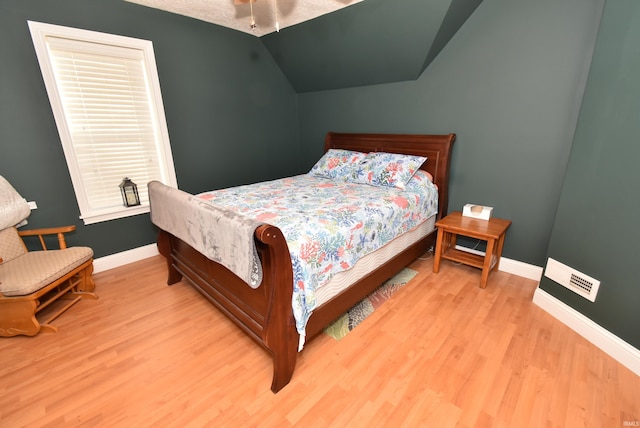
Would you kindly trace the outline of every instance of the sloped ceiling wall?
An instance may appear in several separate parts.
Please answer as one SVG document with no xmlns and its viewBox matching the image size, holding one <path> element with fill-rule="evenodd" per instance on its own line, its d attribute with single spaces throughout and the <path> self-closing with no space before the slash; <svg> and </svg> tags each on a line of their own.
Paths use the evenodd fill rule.
<svg viewBox="0 0 640 428">
<path fill-rule="evenodd" d="M 335 12 L 261 37 L 262 41 L 298 93 L 404 81 L 416 80 L 483 0 L 368 0 Z"/>
</svg>

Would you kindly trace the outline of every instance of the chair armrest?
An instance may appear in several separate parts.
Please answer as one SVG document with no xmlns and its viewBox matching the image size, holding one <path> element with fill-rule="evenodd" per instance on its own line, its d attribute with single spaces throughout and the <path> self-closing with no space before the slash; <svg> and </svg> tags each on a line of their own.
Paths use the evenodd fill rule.
<svg viewBox="0 0 640 428">
<path fill-rule="evenodd" d="M 66 242 L 64 237 L 64 233 L 73 232 L 77 226 L 72 225 L 68 226 L 63 226 L 59 227 L 45 228 L 25 230 L 17 231 L 21 237 L 28 236 L 38 236 L 43 249 L 43 250 L 47 250 L 47 248 L 44 240 L 44 236 L 49 235 L 57 235 L 58 238 L 59 248 L 63 249 L 67 248 Z"/>
</svg>

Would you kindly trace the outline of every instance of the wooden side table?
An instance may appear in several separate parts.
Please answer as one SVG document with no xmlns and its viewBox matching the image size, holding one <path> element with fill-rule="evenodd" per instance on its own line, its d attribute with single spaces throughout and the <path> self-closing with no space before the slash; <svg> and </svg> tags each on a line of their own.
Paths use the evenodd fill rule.
<svg viewBox="0 0 640 428">
<path fill-rule="evenodd" d="M 486 288 L 489 274 L 493 269 L 498 269 L 506 233 L 512 222 L 506 219 L 492 218 L 488 220 L 483 220 L 462 216 L 462 212 L 454 212 L 435 223 L 438 231 L 433 269 L 434 274 L 439 272 L 440 264 L 442 258 L 454 261 L 482 269 L 480 288 Z M 483 240 L 487 241 L 485 257 L 475 254 L 455 249 L 457 235 Z"/>
</svg>

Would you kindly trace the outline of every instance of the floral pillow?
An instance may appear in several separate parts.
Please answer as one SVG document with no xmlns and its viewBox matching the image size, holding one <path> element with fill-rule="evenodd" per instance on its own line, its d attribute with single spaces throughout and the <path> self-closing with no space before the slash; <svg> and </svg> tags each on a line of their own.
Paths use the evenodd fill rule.
<svg viewBox="0 0 640 428">
<path fill-rule="evenodd" d="M 312 168 L 309 172 L 310 175 L 327 178 L 343 180 L 351 180 L 356 166 L 363 159 L 368 155 L 365 153 L 341 149 L 329 149 L 317 163 Z"/>
<path fill-rule="evenodd" d="M 357 183 L 368 184 L 378 186 L 396 187 L 404 190 L 408 182 L 419 168 L 427 159 L 426 157 L 411 155 L 398 154 L 381 152 L 371 152 L 357 166 L 353 181 Z"/>
<path fill-rule="evenodd" d="M 424 170 L 418 170 L 406 185 L 406 191 L 415 191 L 420 192 L 426 187 L 433 185 L 437 190 L 437 185 L 433 182 L 433 178 L 431 174 Z"/>
</svg>

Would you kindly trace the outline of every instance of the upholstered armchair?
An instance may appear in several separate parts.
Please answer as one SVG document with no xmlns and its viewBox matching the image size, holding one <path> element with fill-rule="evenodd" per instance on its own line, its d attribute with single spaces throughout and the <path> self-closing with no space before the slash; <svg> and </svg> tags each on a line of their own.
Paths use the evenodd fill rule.
<svg viewBox="0 0 640 428">
<path fill-rule="evenodd" d="M 24 221 L 30 215 L 30 210 L 26 202 L 4 178 L 0 175 L 0 336 L 9 336 L 22 335 L 33 336 L 42 331 L 58 331 L 50 322 L 83 298 L 98 298 L 93 292 L 95 284 L 92 278 L 93 266 L 93 250 L 87 247 L 67 247 L 64 233 L 75 231 L 75 226 L 30 230 L 18 230 L 15 225 Z M 29 251 L 22 238 L 29 237 L 39 237 L 42 250 Z M 58 249 L 47 249 L 45 235 L 57 235 Z M 47 318 L 42 322 L 37 318 L 41 314 L 46 314 Z"/>
</svg>

